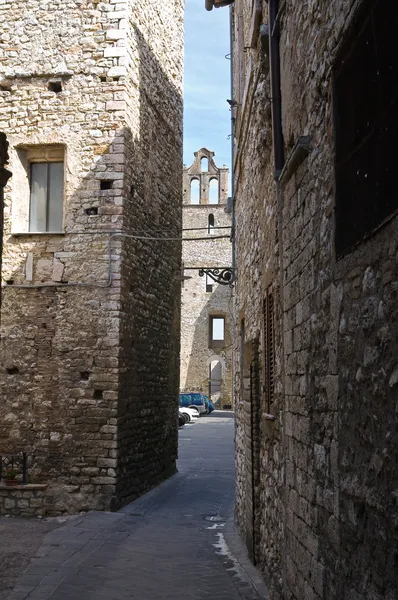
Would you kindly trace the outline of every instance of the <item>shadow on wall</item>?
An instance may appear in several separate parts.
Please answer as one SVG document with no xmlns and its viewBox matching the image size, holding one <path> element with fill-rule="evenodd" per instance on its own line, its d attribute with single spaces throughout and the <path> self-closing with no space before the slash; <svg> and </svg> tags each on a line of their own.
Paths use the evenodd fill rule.
<svg viewBox="0 0 398 600">
<path fill-rule="evenodd" d="M 122 375 L 118 416 L 121 421 L 118 440 L 121 456 L 119 463 L 120 481 L 117 492 L 119 502 L 124 503 L 132 500 L 175 472 L 178 452 L 177 413 L 179 386 L 180 309 L 181 299 L 181 241 L 175 241 L 127 240 L 125 250 L 127 255 L 134 257 L 134 262 L 124 262 L 123 278 L 130 290 L 128 294 L 123 294 L 124 318 L 121 325 L 121 334 L 123 342 L 121 360 Z M 140 149 L 133 157 L 133 188 L 137 190 L 129 215 L 128 228 L 150 231 L 172 232 L 176 237 L 181 235 L 182 221 L 182 98 L 175 86 L 168 78 L 137 27 L 135 33 L 140 51 Z M 177 117 L 171 119 L 178 103 Z"/>
<path fill-rule="evenodd" d="M 232 303 L 233 290 L 226 286 L 214 285 L 207 302 L 202 309 L 195 323 L 192 346 L 188 362 L 185 388 L 196 389 L 208 395 L 210 391 L 210 376 L 212 377 L 214 398 L 219 407 L 232 402 L 232 342 L 231 331 L 233 322 Z M 225 346 L 210 343 L 210 315 L 225 316 Z M 217 380 L 220 372 L 220 362 L 222 367 L 222 380 Z"/>
<path fill-rule="evenodd" d="M 177 232 L 181 231 L 181 129 L 182 101 L 179 91 L 165 73 L 139 30 L 134 29 L 140 50 L 139 127 L 132 112 L 125 113 L 126 125 L 120 128 L 120 117 L 112 119 L 112 134 L 96 143 L 92 162 L 86 175 L 76 186 L 66 180 L 65 235 L 6 237 L 5 279 L 10 283 L 4 288 L 3 306 L 2 373 L 0 377 L 0 453 L 27 452 L 31 458 L 30 473 L 36 482 L 57 480 L 65 484 L 75 483 L 68 495 L 68 511 L 75 500 L 77 509 L 118 507 L 143 493 L 174 472 L 178 446 L 176 411 L 179 383 L 180 283 L 176 278 L 181 268 L 181 243 L 110 237 L 110 232 L 123 230 L 152 235 L 159 230 Z M 100 82 L 93 94 L 129 92 L 128 80 Z M 78 140 L 79 152 L 86 152 L 96 142 L 87 133 Z M 59 144 L 68 145 L 68 139 L 60 132 Z M 35 289 L 26 289 L 17 285 L 43 285 Z M 116 470 L 111 472 L 103 466 L 112 464 Z M 61 501 L 59 511 L 67 510 Z"/>
<path fill-rule="evenodd" d="M 1 274 L 2 257 L 3 235 L 4 206 L 4 189 L 8 181 L 12 174 L 4 167 L 8 162 L 9 158 L 8 153 L 8 142 L 5 133 L 0 132 L 0 272 Z M 2 291 L 0 286 L 0 325 L 1 323 L 1 293 Z"/>
</svg>

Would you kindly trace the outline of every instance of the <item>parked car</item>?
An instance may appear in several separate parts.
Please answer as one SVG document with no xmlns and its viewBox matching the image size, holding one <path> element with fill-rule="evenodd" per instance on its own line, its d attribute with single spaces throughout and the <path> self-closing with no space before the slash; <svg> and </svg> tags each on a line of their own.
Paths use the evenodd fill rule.
<svg viewBox="0 0 398 600">
<path fill-rule="evenodd" d="M 198 410 L 200 415 L 207 413 L 206 404 L 204 398 L 202 394 L 198 392 L 186 392 L 180 393 L 179 402 L 181 407 L 194 408 Z"/>
<path fill-rule="evenodd" d="M 199 412 L 197 408 L 179 407 L 179 412 L 187 416 L 190 422 L 194 421 L 194 420 L 198 419 L 199 415 Z"/>
<path fill-rule="evenodd" d="M 180 427 L 184 426 L 187 421 L 186 419 L 186 415 L 182 414 L 184 413 L 179 412 L 178 415 L 178 426 Z"/>
<path fill-rule="evenodd" d="M 207 411 L 208 415 L 209 414 L 215 410 L 215 408 L 212 402 L 208 396 L 204 395 L 203 394 L 203 398 L 204 398 Z"/>
</svg>

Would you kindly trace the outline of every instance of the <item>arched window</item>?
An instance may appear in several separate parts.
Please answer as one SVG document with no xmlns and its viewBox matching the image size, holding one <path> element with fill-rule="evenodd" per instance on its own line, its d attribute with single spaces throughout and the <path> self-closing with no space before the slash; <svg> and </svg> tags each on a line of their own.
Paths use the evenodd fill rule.
<svg viewBox="0 0 398 600">
<path fill-rule="evenodd" d="M 210 180 L 209 189 L 209 204 L 218 204 L 219 202 L 219 183 L 217 179 L 212 179 Z"/>
<path fill-rule="evenodd" d="M 191 182 L 191 198 L 190 203 L 193 204 L 200 204 L 200 184 L 198 179 L 193 179 Z"/>
<path fill-rule="evenodd" d="M 203 172 L 207 172 L 208 170 L 208 158 L 206 157 L 202 157 L 201 160 L 201 171 Z"/>
<path fill-rule="evenodd" d="M 213 214 L 209 214 L 208 219 L 208 232 L 209 234 L 213 234 L 214 233 L 215 225 L 215 221 L 214 216 Z"/>
</svg>

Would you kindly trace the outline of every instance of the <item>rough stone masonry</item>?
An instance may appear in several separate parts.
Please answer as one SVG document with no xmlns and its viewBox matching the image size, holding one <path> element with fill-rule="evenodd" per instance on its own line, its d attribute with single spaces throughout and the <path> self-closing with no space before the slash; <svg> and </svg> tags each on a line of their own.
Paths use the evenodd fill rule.
<svg viewBox="0 0 398 600">
<path fill-rule="evenodd" d="M 398 9 L 395 0 L 311 0 L 307 2 L 234 0 L 233 9 L 234 115 L 236 119 L 234 168 L 238 280 L 236 288 L 237 321 L 235 354 L 237 513 L 238 523 L 254 560 L 262 569 L 273 600 L 394 600 L 398 597 L 397 540 L 398 388 L 398 234 L 395 150 L 397 135 L 398 61 L 393 42 L 398 22 Z M 279 124 L 271 115 L 279 99 L 281 103 L 284 162 L 276 169 L 273 145 Z M 270 59 L 270 38 L 281 50 Z M 271 88 L 280 66 L 280 89 Z"/>
<path fill-rule="evenodd" d="M 181 243 L 152 240 L 162 231 L 175 233 L 181 229 L 183 1 L 81 0 L 60 1 L 26 0 L 0 1 L 1 33 L 0 130 L 8 132 L 11 178 L 5 194 L 0 385 L 0 452 L 6 464 L 12 457 L 19 469 L 21 452 L 27 453 L 30 483 L 47 485 L 43 512 L 51 514 L 92 509 L 114 509 L 141 494 L 174 472 L 177 453 L 176 411 L 179 379 L 179 283 Z"/>
</svg>

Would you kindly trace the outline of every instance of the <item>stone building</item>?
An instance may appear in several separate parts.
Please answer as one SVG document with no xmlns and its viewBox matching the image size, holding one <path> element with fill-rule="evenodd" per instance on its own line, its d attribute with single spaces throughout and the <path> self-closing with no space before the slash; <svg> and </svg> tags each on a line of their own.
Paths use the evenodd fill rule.
<svg viewBox="0 0 398 600">
<path fill-rule="evenodd" d="M 2 281 L 3 288 L 0 383 L 0 454 L 18 461 L 21 451 L 27 454 L 29 481 L 48 485 L 41 512 L 58 513 L 92 509 L 115 509 L 174 473 L 177 454 L 177 402 L 179 374 L 180 287 L 181 243 L 177 240 L 181 227 L 183 0 L 142 1 L 137 5 L 129 0 L 78 0 L 46 2 L 34 0 L 1 1 L 0 129 L 8 133 L 11 177 L 5 196 Z M 166 231 L 171 241 L 157 241 Z"/>
<path fill-rule="evenodd" d="M 238 278 L 236 286 L 236 431 L 237 521 L 253 558 L 262 570 L 273 600 L 398 599 L 397 538 L 398 441 L 397 412 L 398 386 L 398 230 L 394 148 L 397 134 L 398 60 L 393 41 L 398 20 L 398 5 L 392 0 L 318 0 L 305 3 L 273 0 L 236 0 L 232 3 L 234 140 L 234 193 Z"/>
<path fill-rule="evenodd" d="M 180 387 L 182 391 L 200 391 L 210 396 L 218 407 L 232 406 L 232 338 L 233 316 L 233 289 L 229 286 L 218 283 L 207 274 L 199 276 L 199 269 L 203 267 L 215 268 L 231 267 L 232 254 L 230 237 L 231 229 L 231 215 L 228 206 L 228 180 L 229 172 L 226 166 L 218 168 L 214 160 L 214 153 L 202 147 L 195 155 L 193 164 L 183 169 L 183 238 L 203 238 L 198 241 L 183 241 L 183 257 L 184 275 L 190 278 L 184 281 L 182 291 Z M 220 239 L 208 239 L 216 237 Z"/>
</svg>

